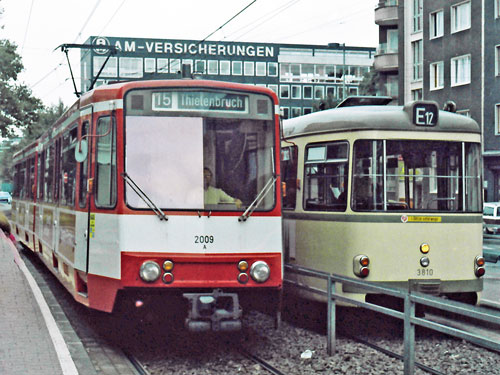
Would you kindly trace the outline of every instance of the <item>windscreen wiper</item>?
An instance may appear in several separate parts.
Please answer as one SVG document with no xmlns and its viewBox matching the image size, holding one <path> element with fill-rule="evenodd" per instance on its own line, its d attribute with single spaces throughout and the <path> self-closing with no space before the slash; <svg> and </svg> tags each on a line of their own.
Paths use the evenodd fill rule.
<svg viewBox="0 0 500 375">
<path fill-rule="evenodd" d="M 238 219 L 238 221 L 243 222 L 245 222 L 262 201 L 274 185 L 278 177 L 273 175 L 269 180 L 264 187 L 258 194 L 254 200 L 248 207 L 245 211 Z"/>
<path fill-rule="evenodd" d="M 125 172 L 120 175 L 124 178 L 125 181 L 132 189 L 149 207 L 158 216 L 160 220 L 166 220 L 167 222 L 168 218 L 161 210 L 146 194 L 131 178 L 126 172 Z"/>
</svg>

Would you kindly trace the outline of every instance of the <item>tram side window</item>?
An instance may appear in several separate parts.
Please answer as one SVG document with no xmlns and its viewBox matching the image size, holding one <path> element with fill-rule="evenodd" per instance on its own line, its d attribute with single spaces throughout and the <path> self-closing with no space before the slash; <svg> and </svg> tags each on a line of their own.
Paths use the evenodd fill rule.
<svg viewBox="0 0 500 375">
<path fill-rule="evenodd" d="M 39 201 L 43 200 L 43 182 L 45 162 L 45 158 L 46 152 L 44 151 L 39 154 L 38 163 L 38 172 L 37 179 L 38 177 L 37 186 L 37 198 Z"/>
<path fill-rule="evenodd" d="M 55 145 L 51 144 L 49 148 L 47 149 L 46 154 L 44 172 L 44 183 L 43 194 L 45 202 L 53 202 L 53 179 L 54 169 L 55 149 Z"/>
<path fill-rule="evenodd" d="M 295 209 L 296 205 L 297 181 L 297 162 L 298 150 L 297 146 L 292 146 L 283 148 L 282 147 L 281 158 L 282 188 L 283 206 L 284 209 Z"/>
<path fill-rule="evenodd" d="M 61 195 L 60 200 L 61 204 L 69 205 L 70 206 L 74 205 L 75 199 L 75 190 L 76 168 L 76 161 L 74 155 L 74 150 L 76 146 L 77 138 L 77 128 L 75 128 L 63 135 L 61 154 L 61 176 L 60 180 L 61 188 Z"/>
<path fill-rule="evenodd" d="M 26 173 L 27 171 L 26 188 L 26 197 L 32 200 L 34 199 L 35 183 L 35 158 L 33 157 L 27 160 L 27 168 Z"/>
<path fill-rule="evenodd" d="M 26 198 L 26 161 L 24 161 L 21 163 L 20 170 L 20 176 L 19 182 L 20 188 L 19 197 L 22 198 Z"/>
<path fill-rule="evenodd" d="M 22 194 L 24 185 L 24 170 L 22 166 L 23 163 L 20 163 L 15 166 L 14 179 L 14 187 L 13 196 L 18 198 L 22 198 Z"/>
<path fill-rule="evenodd" d="M 305 161 L 304 202 L 304 207 L 306 210 L 327 211 L 345 211 L 347 204 L 346 197 L 348 185 L 348 151 L 349 147 L 347 141 L 342 141 L 323 144 L 318 144 L 310 145 L 306 148 Z"/>
<path fill-rule="evenodd" d="M 117 199 L 116 194 L 116 135 L 114 118 L 107 116 L 102 117 L 98 120 L 97 129 L 96 176 L 97 180 L 96 201 L 96 205 L 100 207 L 114 207 Z"/>
<path fill-rule="evenodd" d="M 480 167 L 479 144 L 445 141 L 401 140 L 359 140 L 354 143 L 353 177 L 353 210 L 410 210 L 452 212 L 480 212 Z"/>
<path fill-rule="evenodd" d="M 89 157 L 87 157 L 80 165 L 79 193 L 79 203 L 80 207 L 85 207 L 87 203 L 87 190 L 88 168 L 88 163 Z M 88 134 L 89 128 L 89 123 L 85 122 L 82 126 L 82 130 L 81 139 Z M 90 142 L 89 144 L 89 151 L 90 149 Z"/>
</svg>

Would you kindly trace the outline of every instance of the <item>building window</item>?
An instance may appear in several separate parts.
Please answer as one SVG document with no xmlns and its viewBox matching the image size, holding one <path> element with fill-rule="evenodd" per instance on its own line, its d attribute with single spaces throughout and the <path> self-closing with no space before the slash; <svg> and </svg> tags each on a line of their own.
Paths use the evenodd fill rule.
<svg viewBox="0 0 500 375">
<path fill-rule="evenodd" d="M 496 45 L 498 46 L 495 46 L 495 75 L 498 76 L 500 75 L 500 45 Z"/>
<path fill-rule="evenodd" d="M 246 61 L 245 63 L 244 61 L 244 75 L 247 76 L 254 76 L 254 62 L 250 62 Z"/>
<path fill-rule="evenodd" d="M 496 135 L 500 135 L 500 104 L 496 104 L 495 107 L 495 133 Z"/>
<path fill-rule="evenodd" d="M 291 117 L 299 117 L 301 115 L 302 109 L 299 107 L 292 107 L 292 110 Z"/>
<path fill-rule="evenodd" d="M 181 68 L 180 65 L 180 59 L 170 59 L 170 73 L 175 73 L 175 74 L 179 73 Z"/>
<path fill-rule="evenodd" d="M 289 117 L 289 108 L 287 107 L 281 107 L 281 110 L 282 116 L 284 119 L 288 119 Z"/>
<path fill-rule="evenodd" d="M 412 90 L 411 93 L 412 100 L 416 101 L 417 100 L 422 100 L 423 98 L 423 94 L 422 89 L 414 89 L 416 90 Z"/>
<path fill-rule="evenodd" d="M 158 60 L 157 58 L 157 72 L 160 73 L 168 73 L 168 59 L 163 58 L 159 58 Z"/>
<path fill-rule="evenodd" d="M 126 78 L 143 78 L 143 58 L 121 57 L 119 59 L 119 76 Z"/>
<path fill-rule="evenodd" d="M 182 65 L 185 66 L 187 65 L 190 66 L 190 70 L 191 74 L 193 72 L 194 62 L 192 59 L 183 59 L 182 61 Z"/>
<path fill-rule="evenodd" d="M 256 76 L 266 76 L 266 62 L 256 62 Z"/>
<path fill-rule="evenodd" d="M 417 32 L 422 31 L 422 0 L 413 0 L 413 32 Z"/>
<path fill-rule="evenodd" d="M 277 77 L 278 75 L 278 63 L 274 62 L 269 62 L 268 65 L 268 76 L 273 77 Z"/>
<path fill-rule="evenodd" d="M 398 76 L 396 75 L 391 75 L 387 77 L 387 81 L 385 85 L 386 96 L 387 95 L 396 98 L 398 95 L 399 89 L 398 85 L 399 83 Z"/>
<path fill-rule="evenodd" d="M 230 68 L 231 62 L 226 60 L 222 60 L 224 61 L 220 61 L 220 75 L 230 75 Z"/>
<path fill-rule="evenodd" d="M 312 99 L 312 86 L 304 86 L 303 89 L 303 99 Z"/>
<path fill-rule="evenodd" d="M 471 82 L 471 55 L 465 55 L 451 59 L 451 86 L 454 86 L 468 84 Z"/>
<path fill-rule="evenodd" d="M 232 64 L 232 74 L 235 75 L 242 75 L 243 73 L 243 65 L 241 61 L 233 61 Z"/>
<path fill-rule="evenodd" d="M 327 86 L 326 89 L 326 94 L 327 98 L 334 98 L 336 97 L 336 93 L 335 86 Z"/>
<path fill-rule="evenodd" d="M 291 95 L 292 99 L 301 99 L 301 86 L 297 85 L 292 85 L 291 89 L 292 89 Z"/>
<path fill-rule="evenodd" d="M 156 71 L 156 59 L 154 58 L 145 58 L 144 61 L 144 71 L 147 73 L 155 73 Z"/>
<path fill-rule="evenodd" d="M 194 72 L 196 73 L 205 74 L 206 72 L 206 61 L 204 60 L 196 60 L 195 63 L 195 67 Z"/>
<path fill-rule="evenodd" d="M 296 77 L 300 76 L 301 72 L 301 65 L 299 64 L 291 64 L 290 67 L 290 71 L 292 76 Z"/>
<path fill-rule="evenodd" d="M 218 73 L 218 61 L 216 60 L 208 60 L 208 74 L 217 75 Z"/>
<path fill-rule="evenodd" d="M 323 99 L 324 95 L 324 87 L 322 86 L 316 86 L 314 89 L 314 98 L 318 100 Z"/>
<path fill-rule="evenodd" d="M 290 86 L 288 85 L 280 85 L 280 98 L 286 99 L 290 98 Z"/>
<path fill-rule="evenodd" d="M 397 53 L 398 51 L 398 30 L 396 29 L 394 30 L 387 30 L 387 53 Z"/>
<path fill-rule="evenodd" d="M 312 113 L 312 107 L 304 107 L 303 110 L 303 114 L 305 115 L 311 113 Z"/>
<path fill-rule="evenodd" d="M 423 57 L 422 40 L 417 40 L 419 41 L 412 42 L 413 64 L 413 81 L 421 80 L 422 79 L 423 63 Z"/>
<path fill-rule="evenodd" d="M 430 39 L 441 37 L 444 35 L 444 14 L 443 10 L 441 10 L 430 14 L 430 20 L 429 24 L 430 30 Z"/>
<path fill-rule="evenodd" d="M 430 90 L 434 90 L 441 89 L 444 87 L 444 64 L 441 60 L 441 62 L 438 62 L 430 64 Z"/>
<path fill-rule="evenodd" d="M 469 1 L 463 3 L 455 5 L 451 7 L 451 31 L 452 33 L 461 31 L 467 29 L 471 28 L 471 5 Z"/>
</svg>

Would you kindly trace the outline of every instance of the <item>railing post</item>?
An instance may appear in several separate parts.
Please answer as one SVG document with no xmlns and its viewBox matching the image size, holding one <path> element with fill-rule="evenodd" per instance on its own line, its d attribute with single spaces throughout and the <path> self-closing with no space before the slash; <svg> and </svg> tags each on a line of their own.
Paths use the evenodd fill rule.
<svg viewBox="0 0 500 375">
<path fill-rule="evenodd" d="M 413 375 L 415 367 L 415 325 L 411 322 L 411 318 L 415 317 L 415 303 L 410 299 L 411 291 L 409 291 L 405 294 L 404 303 L 404 375 Z"/>
<path fill-rule="evenodd" d="M 328 297 L 327 326 L 328 324 L 327 331 L 327 353 L 331 356 L 335 354 L 336 327 L 336 318 L 335 314 L 336 308 L 335 300 L 333 296 L 336 292 L 335 288 L 335 284 L 332 285 L 332 278 L 330 274 L 327 281 L 328 285 L 327 286 L 328 294 L 327 299 Z"/>
</svg>

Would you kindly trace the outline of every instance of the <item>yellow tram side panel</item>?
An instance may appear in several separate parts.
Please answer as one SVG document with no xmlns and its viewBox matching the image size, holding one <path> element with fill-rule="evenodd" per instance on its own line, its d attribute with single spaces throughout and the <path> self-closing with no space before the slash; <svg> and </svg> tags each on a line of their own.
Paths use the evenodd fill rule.
<svg viewBox="0 0 500 375">
<path fill-rule="evenodd" d="M 285 238 L 295 242 L 284 245 L 290 250 L 291 263 L 317 270 L 353 278 L 357 278 L 353 272 L 353 258 L 359 255 L 367 255 L 370 260 L 370 275 L 364 281 L 396 283 L 404 287 L 409 279 L 422 280 L 440 280 L 443 284 L 450 281 L 465 283 L 476 279 L 474 272 L 474 258 L 482 253 L 481 223 L 402 223 L 346 222 L 286 219 L 285 224 Z M 326 291 L 326 281 L 308 277 L 298 276 L 297 280 L 308 285 Z M 423 255 L 420 251 L 420 246 L 423 242 L 429 244 L 431 249 L 427 255 L 431 264 L 426 268 L 420 266 L 420 260 Z M 365 294 L 349 293 L 349 297 L 364 300 Z M 321 300 L 326 300 L 315 294 L 308 297 Z M 342 286 L 336 285 L 337 292 L 342 292 Z M 289 230 L 295 231 L 290 235 Z M 456 290 L 447 290 L 448 293 Z"/>
</svg>

